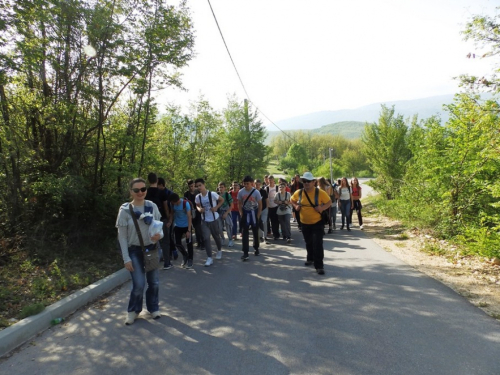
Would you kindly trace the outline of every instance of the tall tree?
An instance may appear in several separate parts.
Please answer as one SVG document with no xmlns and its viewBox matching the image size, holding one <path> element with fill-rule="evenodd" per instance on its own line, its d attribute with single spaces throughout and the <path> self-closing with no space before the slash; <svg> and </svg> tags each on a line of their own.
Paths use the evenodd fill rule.
<svg viewBox="0 0 500 375">
<path fill-rule="evenodd" d="M 405 172 L 406 164 L 410 158 L 411 154 L 407 141 L 408 126 L 405 122 L 402 115 L 395 115 L 394 105 L 391 109 L 383 105 L 378 122 L 376 123 L 367 124 L 362 135 L 362 140 L 365 146 L 363 151 L 372 169 L 377 175 L 375 182 L 377 190 L 384 194 L 388 199 L 392 199 L 399 193 L 399 189 L 402 183 Z M 416 118 L 412 121 L 416 122 Z"/>
</svg>

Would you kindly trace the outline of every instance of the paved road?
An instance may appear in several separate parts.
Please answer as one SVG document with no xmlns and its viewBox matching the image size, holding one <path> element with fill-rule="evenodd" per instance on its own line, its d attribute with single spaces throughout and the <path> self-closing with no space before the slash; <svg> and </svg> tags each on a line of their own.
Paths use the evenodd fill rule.
<svg viewBox="0 0 500 375">
<path fill-rule="evenodd" d="M 8 358 L 0 363 L 0 374 L 136 374 L 143 373 L 166 374 L 392 374 L 489 375 L 500 374 L 500 324 L 438 282 L 419 273 L 392 256 L 366 237 L 364 233 L 355 229 L 351 232 L 339 231 L 326 237 L 326 276 L 320 276 L 303 264 L 305 253 L 300 233 L 294 232 L 294 243 L 287 245 L 282 243 L 263 246 L 261 256 L 244 263 L 240 261 L 239 246 L 224 252 L 224 258 L 208 268 L 203 267 L 203 252 L 196 250 L 194 271 L 177 268 L 161 272 L 161 309 L 165 316 L 155 322 L 144 313 L 132 327 L 123 325 L 129 289 L 128 283 L 99 303 L 75 313 L 67 322 L 48 330 Z"/>
</svg>

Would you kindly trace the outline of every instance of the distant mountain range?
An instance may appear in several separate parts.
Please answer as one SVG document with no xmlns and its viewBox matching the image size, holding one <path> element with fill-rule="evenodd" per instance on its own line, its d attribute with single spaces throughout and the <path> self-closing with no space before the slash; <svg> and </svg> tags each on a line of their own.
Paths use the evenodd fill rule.
<svg viewBox="0 0 500 375">
<path fill-rule="evenodd" d="M 382 103 L 389 107 L 394 105 L 396 113 L 402 115 L 406 118 L 418 114 L 418 118 L 422 119 L 430 117 L 434 115 L 439 115 L 444 123 L 449 117 L 447 112 L 443 110 L 443 105 L 452 103 L 454 95 L 450 94 L 419 99 L 386 102 L 372 104 L 354 109 L 348 109 L 332 111 L 322 111 L 274 122 L 281 130 L 310 130 L 319 128 L 325 125 L 334 124 L 344 122 L 376 122 L 379 117 Z M 270 123 L 267 127 L 270 133 L 274 133 L 277 129 Z"/>
</svg>

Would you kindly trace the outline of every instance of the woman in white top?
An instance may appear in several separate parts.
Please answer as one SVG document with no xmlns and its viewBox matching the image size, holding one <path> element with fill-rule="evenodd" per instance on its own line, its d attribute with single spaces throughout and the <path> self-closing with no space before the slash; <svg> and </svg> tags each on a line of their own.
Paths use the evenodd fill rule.
<svg viewBox="0 0 500 375">
<path fill-rule="evenodd" d="M 279 186 L 279 192 L 275 196 L 274 201 L 278 206 L 277 213 L 279 222 L 282 230 L 283 237 L 289 244 L 291 241 L 291 226 L 290 222 L 292 214 L 292 206 L 290 200 L 291 197 L 289 192 L 286 191 L 286 184 L 282 182 Z"/>
<path fill-rule="evenodd" d="M 350 214 L 352 202 L 352 199 L 350 187 L 347 178 L 343 177 L 340 185 L 338 188 L 339 199 L 341 212 L 342 225 L 340 229 L 343 231 L 345 223 L 347 224 L 347 230 L 350 231 Z"/>
</svg>

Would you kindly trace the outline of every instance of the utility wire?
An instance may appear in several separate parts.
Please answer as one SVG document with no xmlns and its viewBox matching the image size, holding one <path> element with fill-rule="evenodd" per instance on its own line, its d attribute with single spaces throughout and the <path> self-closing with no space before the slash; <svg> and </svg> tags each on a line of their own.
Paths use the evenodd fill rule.
<svg viewBox="0 0 500 375">
<path fill-rule="evenodd" d="M 240 82 L 246 95 L 248 99 L 263 116 L 285 135 L 291 139 L 295 141 L 296 140 L 280 128 L 261 111 L 256 105 L 253 101 L 251 101 L 242 79 L 238 71 L 235 63 L 232 57 L 224 37 L 213 9 L 210 0 L 207 0 L 220 34 L 226 49 Z"/>
</svg>

